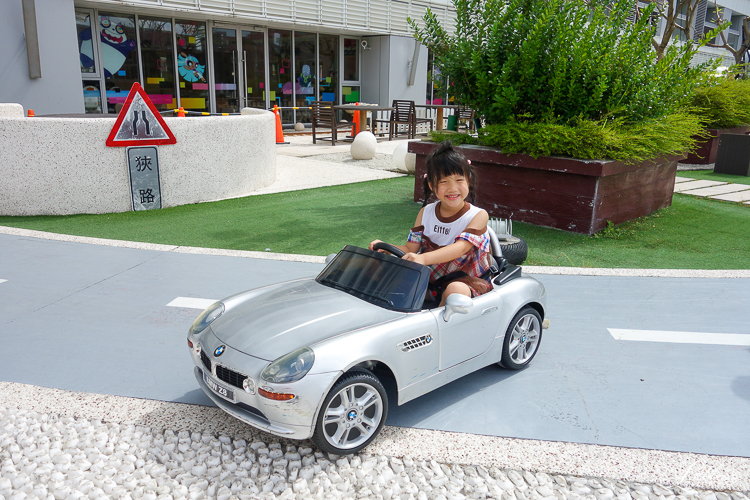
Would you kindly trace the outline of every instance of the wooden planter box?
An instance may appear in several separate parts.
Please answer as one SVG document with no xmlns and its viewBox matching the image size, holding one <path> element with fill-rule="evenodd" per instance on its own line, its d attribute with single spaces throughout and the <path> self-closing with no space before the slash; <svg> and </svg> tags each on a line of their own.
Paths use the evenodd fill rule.
<svg viewBox="0 0 750 500">
<path fill-rule="evenodd" d="M 710 138 L 698 142 L 698 148 L 695 153 L 692 153 L 687 156 L 685 163 L 692 164 L 708 164 L 715 163 L 719 142 L 719 137 L 723 134 L 740 134 L 745 135 L 750 134 L 750 126 L 725 129 L 707 129 Z"/>
<path fill-rule="evenodd" d="M 494 148 L 464 145 L 458 147 L 475 168 L 478 174 L 477 205 L 487 210 L 490 215 L 579 233 L 592 234 L 606 227 L 609 220 L 616 224 L 642 216 L 671 205 L 677 164 L 681 157 L 676 156 L 629 166 L 618 161 L 584 160 L 560 157 L 540 157 L 536 159 L 524 154 L 507 155 Z M 438 145 L 433 142 L 409 142 L 408 151 L 416 154 L 414 200 L 421 201 L 426 156 Z"/>
</svg>

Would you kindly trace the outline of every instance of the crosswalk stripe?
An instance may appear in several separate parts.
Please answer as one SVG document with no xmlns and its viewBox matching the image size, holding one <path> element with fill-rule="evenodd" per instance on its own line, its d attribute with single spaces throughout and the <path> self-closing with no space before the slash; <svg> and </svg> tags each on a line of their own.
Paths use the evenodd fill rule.
<svg viewBox="0 0 750 500">
<path fill-rule="evenodd" d="M 179 307 L 184 308 L 205 309 L 212 304 L 218 301 L 213 299 L 207 299 L 187 297 L 177 297 L 166 305 L 169 307 Z"/>
<path fill-rule="evenodd" d="M 617 340 L 680 343 L 744 346 L 750 346 L 750 335 L 746 334 L 722 333 L 683 332 L 675 331 L 640 330 L 618 329 L 607 328 L 611 335 Z"/>
</svg>

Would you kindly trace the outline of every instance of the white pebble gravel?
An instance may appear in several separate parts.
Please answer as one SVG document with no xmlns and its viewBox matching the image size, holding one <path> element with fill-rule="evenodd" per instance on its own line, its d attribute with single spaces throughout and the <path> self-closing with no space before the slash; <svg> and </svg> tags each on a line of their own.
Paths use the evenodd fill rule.
<svg viewBox="0 0 750 500">
<path fill-rule="evenodd" d="M 56 390 L 0 381 L 0 500 L 63 500 L 90 499 L 143 500 L 345 499 L 430 500 L 494 498 L 504 500 L 748 500 L 750 459 L 499 438 L 388 427 L 372 445 L 357 455 L 339 456 L 321 453 L 307 442 L 286 441 L 251 429 L 214 408 Z M 595 475 L 596 469 L 615 473 Z"/>
</svg>

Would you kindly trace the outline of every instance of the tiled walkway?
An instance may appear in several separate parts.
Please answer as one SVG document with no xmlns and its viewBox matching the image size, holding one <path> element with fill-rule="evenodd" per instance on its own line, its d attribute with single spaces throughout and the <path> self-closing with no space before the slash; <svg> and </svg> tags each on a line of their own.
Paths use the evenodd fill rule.
<svg viewBox="0 0 750 500">
<path fill-rule="evenodd" d="M 675 185 L 674 192 L 713 199 L 741 203 L 750 206 L 750 185 L 704 180 L 699 180 L 677 176 L 675 179 Z"/>
</svg>

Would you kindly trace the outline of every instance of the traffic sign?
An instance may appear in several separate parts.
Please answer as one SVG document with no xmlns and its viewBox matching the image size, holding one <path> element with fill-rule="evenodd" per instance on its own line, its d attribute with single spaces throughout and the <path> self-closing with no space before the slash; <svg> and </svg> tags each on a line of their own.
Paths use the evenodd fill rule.
<svg viewBox="0 0 750 500">
<path fill-rule="evenodd" d="M 131 89 L 112 129 L 106 141 L 106 146 L 113 147 L 138 146 L 170 144 L 176 144 L 175 137 L 139 83 L 135 82 Z"/>
</svg>

